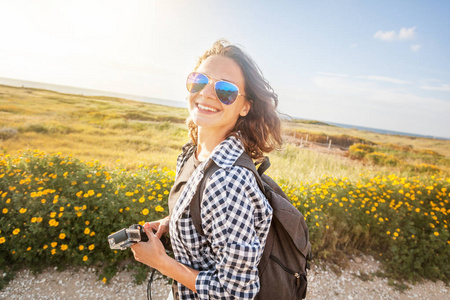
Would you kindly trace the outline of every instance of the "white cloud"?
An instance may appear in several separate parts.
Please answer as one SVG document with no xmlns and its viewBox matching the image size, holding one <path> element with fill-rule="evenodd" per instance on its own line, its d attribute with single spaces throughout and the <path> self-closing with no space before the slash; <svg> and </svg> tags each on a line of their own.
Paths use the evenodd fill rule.
<svg viewBox="0 0 450 300">
<path fill-rule="evenodd" d="M 450 85 L 431 86 L 425 85 L 427 86 L 421 86 L 421 89 L 427 90 L 438 91 L 445 91 L 449 92 L 450 90 Z"/>
<path fill-rule="evenodd" d="M 411 84 L 411 82 L 406 81 L 394 78 L 382 76 L 370 75 L 368 76 L 358 76 L 358 78 L 368 79 L 371 80 L 387 82 L 391 83 L 400 84 Z"/>
<path fill-rule="evenodd" d="M 411 46 L 411 50 L 415 52 L 417 52 L 421 47 L 421 45 L 419 44 L 415 44 Z"/>
<path fill-rule="evenodd" d="M 337 73 L 321 72 L 317 72 L 317 74 L 325 76 L 334 77 L 348 77 L 348 75 L 347 74 Z"/>
<path fill-rule="evenodd" d="M 386 41 L 391 41 L 395 40 L 397 36 L 395 32 L 396 31 L 380 31 L 382 30 L 375 32 L 374 38 L 375 38 Z"/>
<path fill-rule="evenodd" d="M 415 31 L 416 27 L 407 28 L 403 27 L 402 29 L 401 27 L 398 37 L 400 40 L 404 40 L 413 39 L 415 36 Z"/>
<path fill-rule="evenodd" d="M 450 102 L 432 97 L 416 95 L 406 90 L 380 86 L 376 81 L 367 81 L 355 80 L 351 77 L 345 78 L 325 76 L 311 77 L 311 84 L 294 92 L 290 89 L 289 93 L 281 90 L 280 99 L 290 99 L 289 103 L 281 103 L 285 111 L 298 112 L 295 107 L 301 107 L 301 117 L 331 122 L 360 125 L 369 127 L 438 136 L 449 137 L 450 119 L 446 116 L 450 115 Z"/>
<path fill-rule="evenodd" d="M 380 30 L 378 31 L 374 34 L 374 38 L 385 41 L 386 41 L 407 40 L 415 38 L 416 34 L 415 32 L 416 28 L 416 27 L 407 28 L 403 27 L 402 27 L 398 34 L 395 30 L 389 31 L 384 31 Z"/>
</svg>

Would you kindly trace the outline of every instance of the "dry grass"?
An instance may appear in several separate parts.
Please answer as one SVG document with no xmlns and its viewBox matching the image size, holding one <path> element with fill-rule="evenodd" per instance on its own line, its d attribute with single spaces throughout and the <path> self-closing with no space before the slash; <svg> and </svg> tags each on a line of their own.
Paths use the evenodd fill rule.
<svg viewBox="0 0 450 300">
<path fill-rule="evenodd" d="M 116 168 L 135 169 L 140 165 L 164 167 L 175 169 L 176 159 L 182 145 L 189 140 L 184 122 L 188 114 L 186 109 L 163 106 L 117 98 L 64 94 L 46 90 L 26 88 L 19 88 L 0 85 L 0 150 L 9 154 L 30 149 L 38 149 L 50 154 L 60 152 L 64 155 L 73 155 L 83 160 L 98 160 L 107 167 Z M 270 155 L 272 166 L 268 171 L 269 175 L 279 178 L 288 178 L 294 182 L 310 182 L 325 176 L 357 178 L 362 174 L 379 172 L 403 175 L 400 170 L 367 164 L 348 158 L 345 152 L 314 151 L 300 148 L 287 144 L 282 151 Z M 284 121 L 283 125 L 284 131 L 306 132 L 363 139 L 381 144 L 392 144 L 414 150 L 431 150 L 440 154 L 446 159 L 450 159 L 450 141 L 387 135 L 323 125 Z"/>
</svg>

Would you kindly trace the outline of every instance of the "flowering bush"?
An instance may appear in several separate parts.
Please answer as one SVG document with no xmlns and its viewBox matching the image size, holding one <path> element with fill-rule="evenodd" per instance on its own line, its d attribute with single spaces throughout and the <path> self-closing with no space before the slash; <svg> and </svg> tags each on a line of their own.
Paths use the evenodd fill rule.
<svg viewBox="0 0 450 300">
<path fill-rule="evenodd" d="M 107 240 L 109 234 L 134 224 L 159 219 L 167 215 L 167 200 L 170 189 L 173 183 L 174 173 L 167 170 L 148 169 L 142 166 L 134 174 L 120 169 L 109 171 L 97 162 L 82 162 L 70 156 L 64 157 L 59 154 L 47 155 L 36 150 L 24 153 L 17 158 L 1 155 L 0 161 L 0 266 L 18 266 L 38 269 L 53 265 L 61 266 L 68 265 L 90 265 L 99 263 L 107 266 L 116 265 L 123 260 L 132 258 L 131 251 L 112 251 L 109 247 Z M 115 275 L 113 270 L 107 277 Z"/>
<path fill-rule="evenodd" d="M 442 173 L 442 169 L 431 163 L 437 164 L 449 167 L 449 161 L 438 154 L 430 150 L 412 151 L 408 146 L 401 147 L 397 145 L 388 144 L 371 146 L 363 144 L 357 143 L 349 147 L 348 153 L 351 158 L 370 162 L 374 165 L 393 167 L 399 167 L 401 170 L 416 173 L 424 173 L 435 174 Z M 416 162 L 407 161 L 413 159 L 421 161 L 418 165 Z"/>
<path fill-rule="evenodd" d="M 159 219 L 167 215 L 167 199 L 175 175 L 173 171 L 140 166 L 134 173 L 119 168 L 109 170 L 97 162 L 83 162 L 75 158 L 58 154 L 48 155 L 36 150 L 19 154 L 17 158 L 0 154 L 0 267 L 7 271 L 7 267 L 21 266 L 39 270 L 48 266 L 85 265 L 102 265 L 104 270 L 99 276 L 106 282 L 114 275 L 120 262 L 128 261 L 133 264 L 131 251 L 112 251 L 107 242 L 107 236 L 113 232 L 137 223 Z M 363 176 L 356 182 L 343 178 L 324 177 L 317 182 L 295 183 L 282 179 L 278 181 L 292 202 L 305 216 L 310 229 L 310 236 L 315 256 L 331 260 L 341 255 L 360 251 L 378 255 L 385 264 L 387 273 L 412 279 L 422 278 L 450 280 L 450 269 L 447 260 L 450 255 L 450 236 L 448 228 L 450 208 L 450 178 L 439 176 L 428 176 L 401 178 L 395 175 Z"/>
<path fill-rule="evenodd" d="M 341 253 L 351 253 L 357 251 L 378 255 L 384 262 L 388 273 L 413 280 L 417 280 L 421 278 L 440 279 L 448 282 L 450 278 L 450 267 L 447 262 L 450 255 L 450 236 L 448 227 L 450 210 L 450 178 L 430 176 L 425 177 L 400 178 L 395 175 L 363 177 L 356 183 L 343 178 L 324 177 L 319 183 L 308 183 L 297 186 L 288 182 L 284 182 L 283 188 L 298 209 L 303 212 L 309 225 L 313 250 L 318 257 L 333 259 Z"/>
</svg>

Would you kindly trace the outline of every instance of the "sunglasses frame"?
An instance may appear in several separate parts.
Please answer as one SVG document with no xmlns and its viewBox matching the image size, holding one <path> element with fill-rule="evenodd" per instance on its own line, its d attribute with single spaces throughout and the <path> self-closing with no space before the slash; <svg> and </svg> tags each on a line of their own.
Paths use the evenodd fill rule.
<svg viewBox="0 0 450 300">
<path fill-rule="evenodd" d="M 222 80 L 218 80 L 214 79 L 207 75 L 203 73 L 193 71 L 195 72 L 191 72 L 188 76 L 187 81 L 191 75 L 194 74 L 199 74 L 206 77 L 208 81 L 204 87 L 198 91 L 197 92 L 193 92 L 189 91 L 189 87 L 188 89 L 189 93 L 193 94 L 201 92 L 205 87 L 213 82 L 214 82 L 214 91 L 216 96 L 219 101 L 225 105 L 231 105 L 237 100 L 238 96 L 241 96 L 247 99 L 249 98 L 245 95 L 241 94 L 237 85 L 228 81 Z M 236 87 L 238 93 L 235 99 L 229 103 L 224 102 L 218 97 L 217 92 L 216 84 L 220 82 L 224 82 L 225 83 L 230 84 L 235 87 Z M 189 82 L 186 82 L 186 87 L 188 83 Z"/>
</svg>

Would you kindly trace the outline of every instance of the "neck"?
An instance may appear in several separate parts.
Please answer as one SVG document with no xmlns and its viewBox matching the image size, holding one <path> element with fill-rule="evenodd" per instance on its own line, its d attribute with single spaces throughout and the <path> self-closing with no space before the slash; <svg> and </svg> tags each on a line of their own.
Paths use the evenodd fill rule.
<svg viewBox="0 0 450 300">
<path fill-rule="evenodd" d="M 199 161 L 203 161 L 207 159 L 210 155 L 216 146 L 218 145 L 225 139 L 225 135 L 219 135 L 218 136 L 217 131 L 210 131 L 203 129 L 200 126 L 198 129 L 197 152 L 196 153 L 197 158 Z"/>
</svg>

